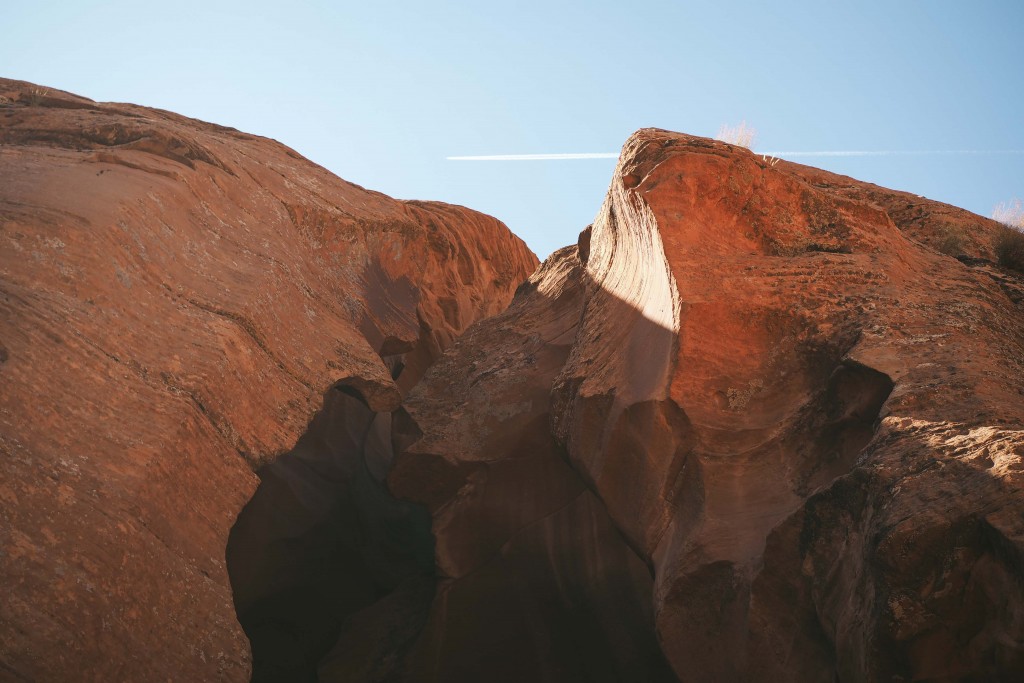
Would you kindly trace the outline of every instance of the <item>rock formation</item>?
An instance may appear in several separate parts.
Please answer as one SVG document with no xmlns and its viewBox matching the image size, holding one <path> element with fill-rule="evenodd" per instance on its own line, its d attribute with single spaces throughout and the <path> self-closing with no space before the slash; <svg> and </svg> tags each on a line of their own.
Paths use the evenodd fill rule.
<svg viewBox="0 0 1024 683">
<path fill-rule="evenodd" d="M 705 139 L 645 128 L 628 139 L 595 223 L 541 266 L 499 222 L 456 206 L 396 201 L 345 183 L 272 141 L 141 107 L 105 104 L 0 80 L 0 215 L 2 219 L 0 365 L 1 577 L 10 597 L 0 605 L 0 671 L 14 680 L 247 680 L 262 681 L 886 681 L 1021 680 L 1024 671 L 1024 277 L 992 263 L 996 224 L 962 210 Z"/>
<path fill-rule="evenodd" d="M 401 202 L 347 183 L 276 142 L 170 113 L 131 105 L 105 104 L 16 81 L 0 80 L 0 488 L 3 516 L 0 526 L 0 679 L 48 681 L 248 680 L 249 646 L 236 620 L 224 557 L 229 531 L 259 482 L 253 471 L 292 450 L 317 410 L 392 410 L 433 359 L 470 323 L 504 309 L 518 284 L 536 267 L 536 257 L 497 220 L 460 207 L 428 202 Z"/>
<path fill-rule="evenodd" d="M 509 680 L 596 680 L 584 664 L 596 660 L 606 680 L 658 680 L 665 675 L 655 641 L 679 681 L 1017 680 L 1024 675 L 1024 498 L 1020 489 L 1024 438 L 1024 328 L 1021 275 L 996 269 L 990 261 L 995 224 L 961 210 L 785 162 L 773 163 L 719 142 L 645 129 L 627 141 L 604 205 L 577 245 L 551 256 L 504 314 L 477 324 L 433 367 L 404 403 L 410 419 L 395 424 L 403 443 L 388 480 L 393 491 L 432 510 L 439 588 L 430 616 L 406 663 L 407 680 L 471 680 L 496 660 Z M 951 230 L 958 235 L 959 259 L 939 252 Z M 650 612 L 626 607 L 650 595 Z M 515 625 L 499 640 L 494 623 Z"/>
</svg>

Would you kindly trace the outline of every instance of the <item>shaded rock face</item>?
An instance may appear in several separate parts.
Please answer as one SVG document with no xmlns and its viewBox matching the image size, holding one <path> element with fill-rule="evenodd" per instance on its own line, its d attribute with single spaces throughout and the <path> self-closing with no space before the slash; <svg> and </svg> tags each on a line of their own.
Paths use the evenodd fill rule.
<svg viewBox="0 0 1024 683">
<path fill-rule="evenodd" d="M 387 481 L 396 495 L 423 503 L 432 512 L 438 587 L 426 626 L 405 661 L 403 673 L 407 680 L 476 681 L 483 675 L 500 681 L 657 681 L 674 679 L 659 649 L 654 629 L 651 574 L 643 559 L 632 550 L 609 516 L 606 506 L 568 461 L 567 454 L 548 428 L 552 418 L 551 386 L 573 345 L 587 291 L 584 272 L 573 247 L 555 253 L 525 286 L 507 312 L 469 330 L 428 374 L 406 401 L 408 445 L 401 449 Z"/>
<path fill-rule="evenodd" d="M 292 451 L 259 470 L 260 485 L 232 528 L 227 547 L 227 564 L 239 620 L 251 642 L 254 681 L 315 681 L 318 664 L 336 644 L 345 619 L 396 592 L 418 601 L 418 612 L 424 614 L 433 590 L 433 545 L 429 516 L 420 505 L 393 499 L 382 482 L 392 454 L 390 439 L 391 413 L 374 413 L 357 390 L 340 384 L 328 392 L 324 406 Z"/>
<path fill-rule="evenodd" d="M 223 553 L 237 516 L 262 481 L 234 536 L 248 542 L 247 522 L 265 523 L 263 550 L 240 541 L 236 605 L 254 644 L 266 641 L 268 604 L 307 601 L 335 609 L 293 637 L 317 642 L 270 645 L 301 661 L 305 647 L 322 649 L 338 615 L 362 608 L 384 593 L 412 594 L 415 581 L 432 571 L 426 514 L 385 495 L 379 461 L 357 466 L 345 454 L 387 450 L 390 413 L 439 353 L 473 321 L 501 311 L 536 264 L 534 255 L 497 220 L 465 209 L 431 202 L 401 202 L 345 182 L 274 141 L 135 105 L 108 104 L 0 78 L 0 558 L 0 678 L 18 680 L 248 680 L 249 644 L 236 620 Z M 338 561 L 354 543 L 363 552 L 357 566 Z M 305 576 L 305 568 L 322 561 L 321 575 Z M 352 499 L 324 500 L 343 488 Z M 355 534 L 375 536 L 367 546 Z M 341 571 L 341 583 L 323 577 Z"/>
<path fill-rule="evenodd" d="M 957 209 L 785 162 L 771 165 L 738 147 L 663 131 L 643 130 L 627 141 L 603 208 L 577 244 L 550 257 L 503 314 L 473 326 L 426 375 L 403 404 L 408 416 L 388 482 L 396 495 L 425 504 L 432 516 L 438 589 L 423 631 L 404 661 L 407 680 L 470 679 L 496 671 L 512 680 L 592 680 L 585 663 L 596 659 L 608 680 L 1018 680 L 1024 673 L 1021 459 L 1024 454 L 1024 330 L 1018 277 L 990 263 L 995 224 Z M 939 252 L 950 225 L 966 232 L 959 259 Z M 573 626 L 574 644 L 551 632 Z M 585 613 L 590 630 L 572 618 Z"/>
</svg>

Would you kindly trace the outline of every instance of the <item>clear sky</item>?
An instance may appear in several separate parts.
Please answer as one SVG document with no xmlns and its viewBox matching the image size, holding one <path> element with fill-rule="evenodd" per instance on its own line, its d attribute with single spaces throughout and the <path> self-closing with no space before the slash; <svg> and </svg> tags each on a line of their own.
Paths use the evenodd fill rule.
<svg viewBox="0 0 1024 683">
<path fill-rule="evenodd" d="M 713 137 L 722 124 L 744 120 L 759 131 L 754 150 L 1024 150 L 1024 0 L 701 1 L 585 2 L 304 1 L 285 2 L 0 0 L 0 74 L 70 91 L 101 101 L 125 101 L 167 109 L 274 138 L 349 180 L 400 198 L 435 199 L 463 204 L 499 217 L 543 256 L 574 239 L 598 211 L 614 165 L 614 159 L 484 162 L 448 161 L 447 156 L 617 151 L 630 132 L 648 125 Z M 995 204 L 1024 195 L 1024 153 L 803 158 L 799 161 L 990 214 Z"/>
</svg>

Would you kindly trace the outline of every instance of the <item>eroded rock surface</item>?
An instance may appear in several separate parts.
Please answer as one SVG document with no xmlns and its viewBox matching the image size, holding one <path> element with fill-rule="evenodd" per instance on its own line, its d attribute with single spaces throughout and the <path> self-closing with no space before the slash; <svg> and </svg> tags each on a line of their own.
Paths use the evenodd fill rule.
<svg viewBox="0 0 1024 683">
<path fill-rule="evenodd" d="M 253 471 L 292 450 L 325 453 L 314 441 L 343 439 L 341 434 L 384 419 L 432 361 L 473 321 L 501 311 L 536 264 L 535 256 L 497 220 L 460 207 L 428 202 L 401 202 L 347 183 L 274 141 L 142 106 L 101 103 L 16 81 L 0 80 L 0 437 L 0 585 L 0 678 L 46 681 L 247 680 L 250 648 L 235 618 L 224 557 L 229 531 L 259 482 Z M 315 504 L 287 475 L 302 458 L 274 470 L 267 487 L 282 487 L 302 510 Z M 365 604 L 358 568 L 350 568 L 355 579 L 321 600 Z M 301 515 L 289 515 L 264 531 L 267 549 L 279 531 L 284 553 Z M 312 416 L 323 407 L 323 416 L 345 414 L 322 431 L 319 421 L 296 447 Z M 375 573 L 369 591 L 398 580 Z M 362 482 L 360 493 L 373 498 L 383 489 Z M 386 515 L 389 503 L 370 504 Z"/>
<path fill-rule="evenodd" d="M 142 107 L 105 104 L 0 80 L 0 321 L 0 495 L 4 500 L 0 544 L 0 672 L 16 680 L 245 680 L 250 672 L 254 681 L 772 681 L 1022 680 L 1024 672 L 1024 279 L 991 263 L 995 224 L 958 209 L 700 138 L 647 128 L 629 138 L 596 221 L 516 289 L 536 265 L 532 254 L 497 221 L 460 207 L 393 200 L 344 182 L 272 141 Z"/>
<path fill-rule="evenodd" d="M 431 370 L 405 403 L 407 418 L 396 422 L 396 441 L 405 442 L 388 480 L 395 495 L 423 503 L 432 512 L 439 586 L 424 631 L 406 659 L 402 673 L 407 680 L 444 681 L 502 680 L 601 681 L 665 681 L 674 680 L 658 647 L 654 629 L 650 571 L 612 523 L 604 504 L 567 461 L 566 453 L 551 433 L 550 387 L 572 348 L 586 295 L 585 274 L 573 247 L 556 252 L 524 287 L 508 311 L 472 328 Z"/>
<path fill-rule="evenodd" d="M 409 395 L 396 465 L 388 477 L 393 492 L 429 506 L 441 579 L 430 619 L 407 661 L 408 680 L 471 679 L 497 660 L 510 679 L 591 680 L 558 654 L 537 654 L 556 641 L 545 629 L 568 613 L 619 614 L 633 642 L 605 630 L 578 630 L 571 651 L 601 658 L 610 680 L 652 680 L 664 674 L 649 646 L 652 632 L 678 680 L 1016 680 L 1024 675 L 1024 496 L 1020 490 L 1024 437 L 1024 326 L 1019 277 L 990 263 L 994 223 L 960 210 L 786 162 L 772 162 L 721 142 L 644 129 L 627 141 L 603 208 L 576 247 L 553 255 L 504 314 L 473 326 Z M 650 606 L 624 608 L 650 594 Z M 959 229 L 953 254 L 945 240 Z M 617 534 L 597 533 L 609 521 Z"/>
</svg>

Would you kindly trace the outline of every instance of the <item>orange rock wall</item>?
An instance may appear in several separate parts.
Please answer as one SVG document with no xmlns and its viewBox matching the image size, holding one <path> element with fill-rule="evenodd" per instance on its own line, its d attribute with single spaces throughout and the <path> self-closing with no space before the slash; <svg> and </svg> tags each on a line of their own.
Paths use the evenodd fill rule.
<svg viewBox="0 0 1024 683">
<path fill-rule="evenodd" d="M 405 404 L 416 426 L 390 477 L 395 489 L 432 507 L 439 566 L 448 568 L 453 593 L 464 580 L 466 549 L 496 537 L 530 508 L 541 469 L 524 474 L 518 497 L 484 497 L 488 479 L 503 466 L 530 471 L 529 457 L 557 448 L 651 576 L 652 624 L 634 621 L 634 634 L 651 628 L 678 680 L 936 680 L 1014 680 L 1023 674 L 1021 458 L 1024 454 L 1024 324 L 1020 276 L 989 261 L 996 224 L 957 209 L 786 162 L 771 164 L 746 150 L 699 138 L 647 128 L 627 140 L 604 205 L 576 248 L 553 255 L 504 315 L 479 323 L 430 371 Z M 532 340 L 551 337 L 568 345 L 546 361 L 524 353 Z M 959 259 L 938 251 L 949 227 L 966 231 Z M 584 573 L 560 577 L 558 597 L 575 595 L 589 580 Z M 574 301 L 556 335 L 544 321 L 547 310 Z M 469 605 L 448 602 L 443 613 L 448 624 L 472 617 Z M 541 446 L 544 421 L 524 418 L 544 409 L 557 446 Z M 622 643 L 592 639 L 586 652 L 627 652 Z M 448 631 L 444 648 L 470 647 L 476 636 Z M 446 395 L 468 366 L 473 388 Z M 442 641 L 419 643 L 436 658 Z M 486 515 L 471 500 L 492 500 Z M 570 552 L 570 540 L 551 547 Z"/>
<path fill-rule="evenodd" d="M 401 202 L 345 182 L 274 141 L 165 112 L 131 105 L 103 104 L 58 91 L 34 96 L 31 84 L 0 79 L 0 216 L 0 494 L 3 498 L 0 625 L 3 671 L 31 680 L 247 680 L 249 647 L 235 620 L 224 560 L 228 532 L 257 483 L 252 469 L 291 449 L 335 381 L 357 384 L 376 410 L 392 409 L 433 358 L 474 320 L 500 311 L 537 260 L 499 221 L 459 207 L 427 202 Z"/>
</svg>

